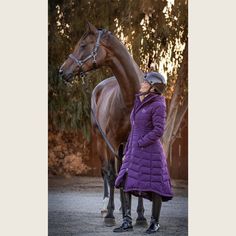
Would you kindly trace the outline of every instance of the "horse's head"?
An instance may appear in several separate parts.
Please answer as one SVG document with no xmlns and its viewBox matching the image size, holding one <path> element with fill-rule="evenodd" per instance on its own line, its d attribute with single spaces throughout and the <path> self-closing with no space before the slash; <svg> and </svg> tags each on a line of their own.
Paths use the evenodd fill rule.
<svg viewBox="0 0 236 236">
<path fill-rule="evenodd" d="M 87 26 L 87 30 L 77 43 L 72 54 L 69 55 L 68 59 L 64 62 L 60 68 L 59 73 L 65 81 L 70 82 L 76 74 L 80 74 L 80 76 L 84 76 L 85 72 L 95 69 L 100 66 L 101 66 L 104 61 L 106 56 L 106 52 L 102 44 L 102 40 L 104 37 L 106 31 L 104 30 L 98 29 L 90 23 L 88 21 Z"/>
</svg>

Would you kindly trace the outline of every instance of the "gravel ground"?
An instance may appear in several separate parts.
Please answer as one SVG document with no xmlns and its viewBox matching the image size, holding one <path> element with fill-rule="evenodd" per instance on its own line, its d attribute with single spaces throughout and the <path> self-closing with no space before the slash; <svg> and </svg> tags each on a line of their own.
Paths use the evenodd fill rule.
<svg viewBox="0 0 236 236">
<path fill-rule="evenodd" d="M 103 187 L 102 179 L 95 177 L 74 177 L 70 178 L 54 177 L 49 177 L 48 186 L 49 184 L 48 201 L 48 228 L 49 236 L 64 236 L 80 235 L 113 236 L 118 234 L 112 232 L 113 228 L 120 225 L 122 221 L 121 213 L 119 211 L 120 206 L 119 195 L 119 190 L 115 190 L 115 208 L 114 215 L 116 219 L 116 226 L 108 227 L 105 222 L 100 212 L 102 205 Z M 173 189 L 175 194 L 173 200 L 163 203 L 161 212 L 160 223 L 161 229 L 154 235 L 177 236 L 184 236 L 188 235 L 188 190 L 186 181 L 182 181 L 172 180 Z M 134 228 L 134 232 L 126 232 L 122 234 L 127 236 L 136 235 L 144 235 L 144 232 L 147 226 L 143 226 L 135 225 L 135 220 L 137 216 L 136 210 L 137 204 L 137 197 L 132 197 L 132 213 Z M 151 202 L 148 200 L 144 200 L 145 216 L 149 222 L 151 215 Z"/>
</svg>

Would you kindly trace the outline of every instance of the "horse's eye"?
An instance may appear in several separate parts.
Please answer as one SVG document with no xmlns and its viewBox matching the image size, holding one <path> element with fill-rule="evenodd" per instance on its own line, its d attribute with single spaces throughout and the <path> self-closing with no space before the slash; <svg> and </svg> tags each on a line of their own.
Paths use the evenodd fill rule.
<svg viewBox="0 0 236 236">
<path fill-rule="evenodd" d="M 86 44 L 84 44 L 80 46 L 82 49 L 86 47 Z"/>
</svg>

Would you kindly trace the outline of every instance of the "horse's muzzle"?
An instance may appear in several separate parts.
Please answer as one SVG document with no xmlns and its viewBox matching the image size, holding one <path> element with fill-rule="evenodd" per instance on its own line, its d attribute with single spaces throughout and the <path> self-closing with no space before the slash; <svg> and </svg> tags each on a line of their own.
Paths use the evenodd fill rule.
<svg viewBox="0 0 236 236">
<path fill-rule="evenodd" d="M 59 76 L 62 80 L 63 78 L 63 81 L 70 82 L 73 80 L 73 74 L 71 73 L 66 74 L 61 67 L 59 70 Z"/>
</svg>

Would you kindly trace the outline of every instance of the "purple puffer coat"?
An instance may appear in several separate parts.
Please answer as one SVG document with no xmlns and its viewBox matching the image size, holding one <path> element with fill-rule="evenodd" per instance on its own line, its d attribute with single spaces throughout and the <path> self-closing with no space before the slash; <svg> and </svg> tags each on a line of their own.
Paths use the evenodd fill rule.
<svg viewBox="0 0 236 236">
<path fill-rule="evenodd" d="M 171 188 L 171 184 L 166 159 L 160 139 L 164 132 L 166 117 L 166 110 L 165 99 L 163 96 L 151 93 L 141 102 L 139 98 L 140 94 L 136 94 L 134 106 L 130 116 L 131 125 L 131 129 L 124 153 L 125 157 L 115 183 L 116 188 L 124 187 L 124 192 L 130 192 L 136 196 L 141 196 L 150 200 L 152 200 L 151 193 L 154 192 L 162 196 L 162 200 L 165 201 L 172 199 L 173 195 Z"/>
</svg>

